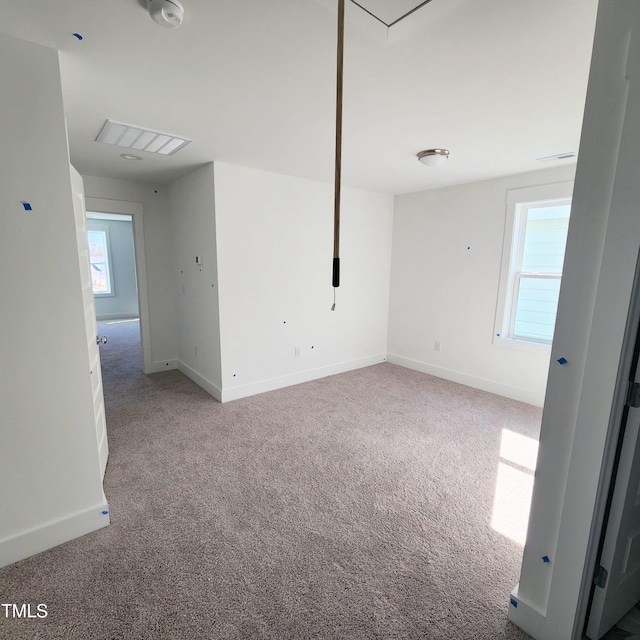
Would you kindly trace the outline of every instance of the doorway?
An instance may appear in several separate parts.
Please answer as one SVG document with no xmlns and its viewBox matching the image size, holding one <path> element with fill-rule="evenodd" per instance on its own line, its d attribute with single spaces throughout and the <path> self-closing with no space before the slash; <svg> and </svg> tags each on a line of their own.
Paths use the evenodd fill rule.
<svg viewBox="0 0 640 640">
<path fill-rule="evenodd" d="M 123 306 L 113 308 L 113 303 L 108 301 L 109 297 L 114 298 L 119 296 L 99 295 L 96 301 L 96 316 L 99 324 L 110 321 L 113 329 L 124 322 L 130 325 L 139 323 L 141 362 L 142 370 L 146 373 L 153 372 L 151 356 L 148 294 L 143 221 L 143 203 L 89 197 L 85 197 L 88 222 L 93 217 L 92 225 L 98 230 L 104 229 L 105 223 L 130 221 L 132 236 L 133 263 L 129 268 L 129 282 L 124 285 L 127 293 Z M 113 265 L 118 258 L 113 251 L 114 238 L 112 230 L 107 237 L 115 259 Z M 114 285 L 117 293 L 119 277 L 114 273 Z M 131 282 L 131 270 L 134 274 L 134 282 Z M 135 285 L 135 295 L 131 293 Z M 120 264 L 121 270 L 124 265 Z"/>
<path fill-rule="evenodd" d="M 91 273 L 96 312 L 97 322 L 138 318 L 139 312 L 132 216 L 128 215 L 87 211 L 87 229 L 90 255 Z"/>
<path fill-rule="evenodd" d="M 133 219 L 132 215 L 87 211 L 87 231 L 89 247 L 91 272 L 96 315 L 97 337 L 101 350 L 102 377 L 105 393 L 112 387 L 116 386 L 123 364 L 127 369 L 142 370 L 142 359 L 140 349 L 139 309 L 134 246 Z"/>
</svg>

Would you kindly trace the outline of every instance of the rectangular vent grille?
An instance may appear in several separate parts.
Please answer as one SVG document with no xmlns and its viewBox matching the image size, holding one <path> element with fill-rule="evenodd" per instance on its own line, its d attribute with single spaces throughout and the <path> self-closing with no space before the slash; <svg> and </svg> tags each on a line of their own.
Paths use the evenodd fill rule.
<svg viewBox="0 0 640 640">
<path fill-rule="evenodd" d="M 164 155 L 172 155 L 193 141 L 183 137 L 151 130 L 140 127 L 107 120 L 96 138 L 96 142 L 113 145 L 135 150 Z"/>
</svg>

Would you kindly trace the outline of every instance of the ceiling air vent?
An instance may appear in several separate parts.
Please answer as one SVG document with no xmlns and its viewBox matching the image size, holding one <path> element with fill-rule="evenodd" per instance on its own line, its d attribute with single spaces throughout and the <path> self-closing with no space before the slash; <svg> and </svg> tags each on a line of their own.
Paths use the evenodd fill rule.
<svg viewBox="0 0 640 640">
<path fill-rule="evenodd" d="M 183 137 L 142 128 L 138 126 L 130 125 L 107 120 L 96 138 L 96 142 L 118 146 L 131 149 L 164 155 L 172 155 L 192 141 Z"/>
<path fill-rule="evenodd" d="M 546 163 L 573 159 L 577 157 L 577 152 L 567 152 L 565 153 L 557 154 L 555 155 L 538 158 L 537 157 L 537 161 L 544 163 Z"/>
</svg>

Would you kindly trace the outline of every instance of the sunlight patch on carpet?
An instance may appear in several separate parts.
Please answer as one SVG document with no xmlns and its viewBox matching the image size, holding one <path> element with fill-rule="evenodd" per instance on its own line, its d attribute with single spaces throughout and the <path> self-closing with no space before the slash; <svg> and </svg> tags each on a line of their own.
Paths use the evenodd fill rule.
<svg viewBox="0 0 640 640">
<path fill-rule="evenodd" d="M 500 450 L 501 460 L 498 464 L 498 468 L 491 523 L 494 530 L 521 545 L 525 543 L 533 486 L 535 468 L 537 459 L 538 442 L 534 439 L 503 428 Z"/>
<path fill-rule="evenodd" d="M 537 459 L 538 447 L 538 441 L 530 437 L 525 436 L 503 428 L 500 449 L 500 457 L 504 460 L 533 471 L 535 471 Z"/>
</svg>

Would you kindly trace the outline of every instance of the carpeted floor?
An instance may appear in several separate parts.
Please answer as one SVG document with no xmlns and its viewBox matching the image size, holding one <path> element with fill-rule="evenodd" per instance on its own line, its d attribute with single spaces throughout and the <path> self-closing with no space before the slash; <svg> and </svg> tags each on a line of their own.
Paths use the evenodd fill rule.
<svg viewBox="0 0 640 640">
<path fill-rule="evenodd" d="M 0 570 L 0 603 L 47 603 L 47 619 L 0 619 L 0 639 L 147 640 L 217 639 L 329 640 L 418 639 L 523 640 L 529 637 L 507 620 L 508 595 L 518 580 L 522 548 L 492 528 L 491 523 L 503 428 L 535 438 L 541 417 L 539 409 L 388 364 L 384 364 L 221 405 L 176 370 L 147 377 L 141 373 L 136 322 L 102 325 L 99 333 L 110 337 L 102 350 L 110 457 L 104 484 L 112 515 L 112 526 Z"/>
</svg>

